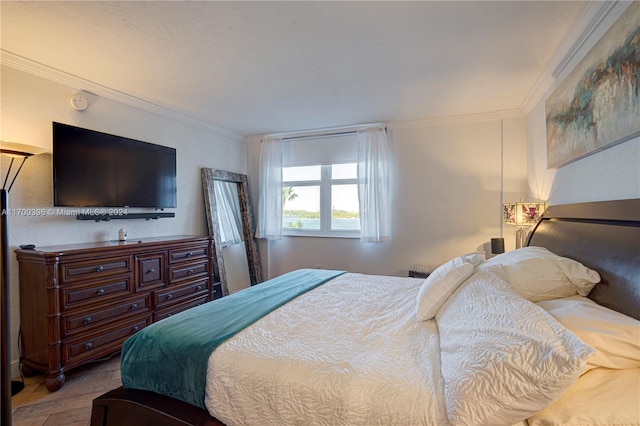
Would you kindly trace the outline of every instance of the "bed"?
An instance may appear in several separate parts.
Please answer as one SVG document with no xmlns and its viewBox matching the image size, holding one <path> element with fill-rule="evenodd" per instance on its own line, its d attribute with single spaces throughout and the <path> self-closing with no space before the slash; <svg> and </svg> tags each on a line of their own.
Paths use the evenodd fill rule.
<svg viewBox="0 0 640 426">
<path fill-rule="evenodd" d="M 133 343 L 124 347 L 122 368 L 124 385 L 94 400 L 91 425 L 350 424 L 530 424 L 640 424 L 640 326 L 640 200 L 613 201 L 551 206 L 528 236 L 527 247 L 483 261 L 480 253 L 469 253 L 450 260 L 425 280 L 395 277 L 380 277 L 340 272 L 276 304 L 278 308 L 259 315 L 252 324 L 223 338 L 206 357 L 196 390 L 184 398 L 172 375 L 162 373 L 168 364 L 184 372 L 182 380 L 195 377 L 186 367 L 197 363 L 188 355 L 179 355 L 170 364 L 162 363 L 163 354 L 148 355 L 155 346 L 171 353 L 170 347 L 150 339 L 154 329 L 135 335 L 142 350 L 135 354 Z M 156 371 L 138 373 L 144 364 L 155 366 Z M 558 273 L 563 277 L 559 286 L 554 282 Z"/>
</svg>

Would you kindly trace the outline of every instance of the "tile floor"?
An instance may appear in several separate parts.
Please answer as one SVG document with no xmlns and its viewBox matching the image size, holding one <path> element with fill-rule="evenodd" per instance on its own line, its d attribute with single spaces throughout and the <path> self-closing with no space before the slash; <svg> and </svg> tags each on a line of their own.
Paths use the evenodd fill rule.
<svg viewBox="0 0 640 426">
<path fill-rule="evenodd" d="M 71 371 L 66 376 L 66 381 L 64 386 L 56 392 L 51 393 L 45 388 L 43 375 L 25 378 L 25 388 L 12 398 L 12 426 L 86 426 L 90 424 L 92 400 L 110 390 L 121 386 L 120 372 L 119 367 L 121 357 L 117 354 L 108 360 L 92 363 Z"/>
</svg>

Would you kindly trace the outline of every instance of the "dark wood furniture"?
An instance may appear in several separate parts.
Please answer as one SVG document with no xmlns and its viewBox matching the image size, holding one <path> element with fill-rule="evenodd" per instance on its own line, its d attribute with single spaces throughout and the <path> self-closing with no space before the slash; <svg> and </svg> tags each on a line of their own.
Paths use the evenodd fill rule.
<svg viewBox="0 0 640 426">
<path fill-rule="evenodd" d="M 634 318 L 640 319 L 640 199 L 621 200 L 551 206 L 528 235 L 527 245 L 546 247 L 556 254 L 574 259 L 599 272 L 602 280 L 587 296 L 599 304 Z"/>
<path fill-rule="evenodd" d="M 543 246 L 560 255 L 571 257 L 596 270 L 601 274 L 603 280 L 588 296 L 602 305 L 636 318 L 640 317 L 640 205 L 640 199 L 627 200 L 552 206 L 528 236 L 527 245 Z M 165 396 L 137 390 L 119 388 L 94 400 L 91 425 L 149 424 L 184 425 L 219 425 L 219 421 L 211 417 L 206 411 L 180 402 Z M 201 416 L 190 417 L 194 410 L 200 410 Z"/>
<path fill-rule="evenodd" d="M 66 371 L 119 351 L 124 340 L 134 333 L 152 323 L 171 315 L 206 302 L 221 295 L 220 288 L 215 279 L 212 240 L 208 237 L 177 236 L 127 241 L 114 241 L 83 244 L 42 247 L 31 250 L 16 250 L 20 273 L 21 362 L 23 373 L 28 376 L 37 371 L 44 372 L 46 386 L 49 391 L 56 391 L 64 385 Z"/>
<path fill-rule="evenodd" d="M 163 397 L 151 392 L 136 390 L 130 390 L 120 387 L 105 394 L 94 400 L 91 419 L 91 425 L 113 426 L 140 426 L 144 425 L 153 426 L 184 426 L 188 425 L 199 426 L 225 426 L 222 422 L 210 416 L 207 411 L 179 400 L 167 397 Z"/>
</svg>

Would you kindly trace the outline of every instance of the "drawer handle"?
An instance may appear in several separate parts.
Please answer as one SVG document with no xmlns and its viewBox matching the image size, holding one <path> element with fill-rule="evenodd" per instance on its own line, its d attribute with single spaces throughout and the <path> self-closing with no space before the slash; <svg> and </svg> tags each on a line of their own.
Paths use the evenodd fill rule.
<svg viewBox="0 0 640 426">
<path fill-rule="evenodd" d="M 155 273 L 155 269 L 153 268 L 152 268 L 148 270 L 147 273 L 147 274 L 151 274 Z"/>
<path fill-rule="evenodd" d="M 138 308 L 138 304 L 137 303 L 133 303 L 130 305 L 130 309 L 132 310 L 136 310 Z"/>
<path fill-rule="evenodd" d="M 90 350 L 93 346 L 92 342 L 88 342 L 84 344 L 84 349 L 86 350 Z"/>
<path fill-rule="evenodd" d="M 187 271 L 187 275 L 192 275 L 194 273 L 193 269 L 188 269 Z"/>
<path fill-rule="evenodd" d="M 132 328 L 132 332 L 134 333 L 138 331 L 139 331 L 139 327 L 137 326 L 133 326 Z"/>
<path fill-rule="evenodd" d="M 97 272 L 102 272 L 104 269 L 105 268 L 101 265 L 100 265 L 96 267 L 95 270 Z"/>
<path fill-rule="evenodd" d="M 98 289 L 96 292 L 96 295 L 103 295 L 105 292 L 105 290 L 101 288 L 102 289 Z"/>
<path fill-rule="evenodd" d="M 172 299 L 172 294 L 170 293 L 166 295 L 166 299 L 168 300 Z"/>
<path fill-rule="evenodd" d="M 201 285 L 197 285 L 196 287 L 196 291 L 198 291 L 202 289 L 202 286 Z"/>
<path fill-rule="evenodd" d="M 85 324 L 87 324 L 91 323 L 92 319 L 91 317 L 85 317 L 82 322 Z"/>
<path fill-rule="evenodd" d="M 194 254 L 191 252 L 187 252 L 186 255 L 186 257 L 190 257 Z"/>
</svg>

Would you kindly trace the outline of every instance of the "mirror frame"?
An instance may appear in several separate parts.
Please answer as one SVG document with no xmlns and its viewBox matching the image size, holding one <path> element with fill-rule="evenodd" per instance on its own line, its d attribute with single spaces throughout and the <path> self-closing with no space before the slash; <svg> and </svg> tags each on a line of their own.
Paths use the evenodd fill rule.
<svg viewBox="0 0 640 426">
<path fill-rule="evenodd" d="M 237 184 L 240 209 L 242 220 L 242 229 L 246 252 L 251 286 L 262 282 L 260 260 L 254 236 L 255 231 L 253 217 L 248 195 L 247 175 L 216 169 L 202 168 L 201 174 L 207 220 L 209 231 L 209 235 L 213 237 L 214 245 L 214 255 L 216 263 L 217 274 L 213 274 L 219 279 L 223 297 L 229 294 L 228 284 L 224 262 L 220 234 L 214 181 L 228 182 Z"/>
</svg>

